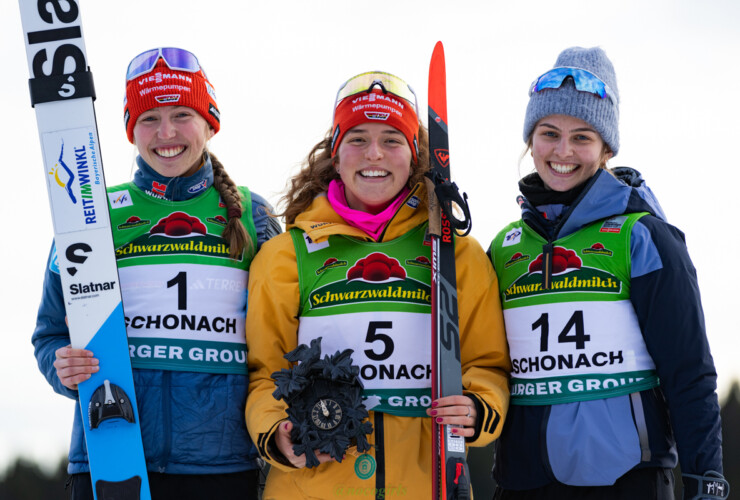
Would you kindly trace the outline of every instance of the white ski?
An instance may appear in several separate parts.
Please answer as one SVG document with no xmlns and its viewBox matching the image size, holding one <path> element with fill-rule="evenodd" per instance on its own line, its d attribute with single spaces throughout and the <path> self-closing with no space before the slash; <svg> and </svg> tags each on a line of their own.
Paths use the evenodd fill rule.
<svg viewBox="0 0 740 500">
<path fill-rule="evenodd" d="M 19 0 L 30 74 L 31 104 L 35 108 L 43 158 L 43 165 L 53 220 L 56 249 L 72 346 L 91 350 L 100 362 L 100 370 L 80 385 L 78 390 L 94 492 L 96 500 L 149 500 L 150 496 L 123 313 L 93 101 L 95 96 L 92 77 L 87 62 L 78 2 L 74 0 Z"/>
</svg>

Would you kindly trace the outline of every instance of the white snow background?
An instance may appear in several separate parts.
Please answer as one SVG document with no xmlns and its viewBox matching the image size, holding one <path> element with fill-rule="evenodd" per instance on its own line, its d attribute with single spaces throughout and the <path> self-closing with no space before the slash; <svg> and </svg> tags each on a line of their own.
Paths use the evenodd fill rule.
<svg viewBox="0 0 740 500">
<path fill-rule="evenodd" d="M 529 85 L 535 77 L 552 67 L 559 52 L 568 46 L 602 46 L 615 65 L 621 99 L 621 152 L 611 163 L 640 169 L 673 223 L 683 230 L 699 276 L 708 334 L 719 375 L 719 395 L 723 399 L 733 379 L 740 378 L 740 341 L 737 318 L 740 281 L 737 190 L 740 185 L 737 135 L 740 106 L 740 3 L 735 0 L 515 1 L 486 0 L 369 2 L 284 0 L 256 1 L 131 0 L 126 2 L 80 1 L 88 59 L 97 87 L 96 111 L 107 185 L 128 181 L 132 175 L 135 150 L 124 134 L 122 111 L 125 67 L 133 56 L 155 46 L 180 46 L 196 53 L 215 86 L 223 127 L 210 145 L 235 180 L 276 203 L 288 177 L 330 126 L 335 91 L 349 76 L 376 69 L 398 74 L 416 89 L 421 110 L 426 110 L 428 64 L 436 40 L 444 42 L 447 60 L 449 128 L 454 181 L 469 195 L 473 219 L 473 235 L 486 248 L 499 228 L 517 217 L 517 179 L 532 169 L 529 155 L 518 165 L 523 148 L 522 127 Z M 0 471 L 18 454 L 51 467 L 67 452 L 74 402 L 55 394 L 38 371 L 31 342 L 52 230 L 35 116 L 30 104 L 27 80 L 29 75 L 17 0 L 3 0 L 0 9 L 0 60 L 4 69 L 0 80 L 5 182 L 0 204 L 4 230 L 0 245 L 0 316 L 4 343 L 0 353 Z"/>
</svg>

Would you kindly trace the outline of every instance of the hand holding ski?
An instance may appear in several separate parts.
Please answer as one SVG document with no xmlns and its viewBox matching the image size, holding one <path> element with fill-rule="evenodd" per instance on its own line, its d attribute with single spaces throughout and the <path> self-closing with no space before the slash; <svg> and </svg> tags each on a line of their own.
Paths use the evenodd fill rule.
<svg viewBox="0 0 740 500">
<path fill-rule="evenodd" d="M 75 349 L 70 346 L 57 349 L 55 353 L 56 358 L 54 365 L 58 377 L 63 385 L 72 390 L 77 390 L 79 384 L 89 379 L 91 375 L 99 370 L 99 362 L 90 351 L 82 349 Z"/>
</svg>

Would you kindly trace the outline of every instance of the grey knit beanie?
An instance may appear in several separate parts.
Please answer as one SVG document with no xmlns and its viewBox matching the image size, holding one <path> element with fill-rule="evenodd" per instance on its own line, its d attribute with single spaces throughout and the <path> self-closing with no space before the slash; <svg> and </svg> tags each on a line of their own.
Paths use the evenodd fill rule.
<svg viewBox="0 0 740 500">
<path fill-rule="evenodd" d="M 594 74 L 610 87 L 617 104 L 607 97 L 603 98 L 588 92 L 577 91 L 571 78 L 567 79 L 559 89 L 544 89 L 532 94 L 527 107 L 524 126 L 524 142 L 528 141 L 538 121 L 547 116 L 557 114 L 572 116 L 590 123 L 616 156 L 619 149 L 619 132 L 618 128 L 619 110 L 619 95 L 615 72 L 612 64 L 603 50 L 597 47 L 592 48 L 572 47 L 561 52 L 553 68 L 562 67 L 572 67 L 584 69 Z"/>
</svg>

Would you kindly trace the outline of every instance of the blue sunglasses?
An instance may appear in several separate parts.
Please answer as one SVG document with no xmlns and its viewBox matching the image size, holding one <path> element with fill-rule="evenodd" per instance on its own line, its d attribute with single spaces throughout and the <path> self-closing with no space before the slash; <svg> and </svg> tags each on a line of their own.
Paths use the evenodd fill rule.
<svg viewBox="0 0 740 500">
<path fill-rule="evenodd" d="M 132 59 L 127 69 L 126 76 L 126 82 L 152 71 L 156 65 L 159 58 L 163 58 L 169 69 L 194 73 L 201 71 L 205 73 L 196 56 L 187 50 L 171 47 L 161 47 L 143 52 Z"/>
<path fill-rule="evenodd" d="M 616 95 L 607 84 L 594 74 L 582 68 L 568 67 L 559 67 L 551 70 L 538 77 L 531 85 L 529 91 L 529 96 L 544 89 L 559 89 L 568 77 L 572 78 L 576 88 L 579 91 L 591 93 L 603 99 L 607 97 L 616 105 L 617 101 Z"/>
</svg>

